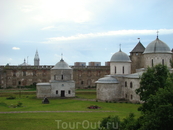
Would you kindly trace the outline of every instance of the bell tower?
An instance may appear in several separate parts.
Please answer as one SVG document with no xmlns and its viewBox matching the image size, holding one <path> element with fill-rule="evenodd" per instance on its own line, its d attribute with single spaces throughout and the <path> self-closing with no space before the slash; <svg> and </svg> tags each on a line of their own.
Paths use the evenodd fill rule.
<svg viewBox="0 0 173 130">
<path fill-rule="evenodd" d="M 35 54 L 34 61 L 34 66 L 39 66 L 40 59 L 38 53 L 37 49 Z"/>
</svg>

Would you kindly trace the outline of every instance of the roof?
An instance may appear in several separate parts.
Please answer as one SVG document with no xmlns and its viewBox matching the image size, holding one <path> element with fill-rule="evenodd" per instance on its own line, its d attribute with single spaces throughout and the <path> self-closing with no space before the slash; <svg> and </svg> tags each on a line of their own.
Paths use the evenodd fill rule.
<svg viewBox="0 0 173 130">
<path fill-rule="evenodd" d="M 122 52 L 120 48 L 119 52 L 116 52 L 111 58 L 110 62 L 131 62 L 130 58 L 129 57 L 126 53 Z"/>
<path fill-rule="evenodd" d="M 23 63 L 18 66 L 30 66 L 27 62 L 26 64 L 26 60 L 24 58 L 24 63 Z"/>
<path fill-rule="evenodd" d="M 106 75 L 105 77 L 99 79 L 94 83 L 119 83 L 117 79 L 110 75 Z"/>
<path fill-rule="evenodd" d="M 146 48 L 144 52 L 144 54 L 149 53 L 171 53 L 170 49 L 167 44 L 162 41 L 158 38 L 158 35 L 156 39 L 157 40 L 152 41 Z"/>
<path fill-rule="evenodd" d="M 38 59 L 39 61 L 39 57 L 38 52 L 37 50 L 34 58 L 36 61 Z"/>
<path fill-rule="evenodd" d="M 42 86 L 49 86 L 51 84 L 49 83 L 37 83 L 37 85 Z"/>
<path fill-rule="evenodd" d="M 131 52 L 134 53 L 134 52 L 137 53 L 143 53 L 145 49 L 145 48 L 140 41 L 138 43 Z"/>
<path fill-rule="evenodd" d="M 71 69 L 73 68 L 69 67 L 69 65 L 62 59 L 51 69 Z"/>
<path fill-rule="evenodd" d="M 142 75 L 144 72 L 145 71 L 140 71 L 142 72 L 139 72 L 131 74 L 124 76 L 126 78 L 132 78 L 139 79 Z"/>
</svg>

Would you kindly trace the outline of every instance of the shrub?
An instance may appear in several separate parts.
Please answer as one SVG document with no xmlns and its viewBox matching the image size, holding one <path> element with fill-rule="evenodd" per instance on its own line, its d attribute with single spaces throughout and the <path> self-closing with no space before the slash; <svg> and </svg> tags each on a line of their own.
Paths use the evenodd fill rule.
<svg viewBox="0 0 173 130">
<path fill-rule="evenodd" d="M 17 97 L 11 96 L 10 96 L 5 99 L 15 99 Z"/>
<path fill-rule="evenodd" d="M 120 129 L 119 125 L 120 127 L 120 120 L 118 116 L 107 116 L 109 117 L 103 118 L 103 120 L 101 122 L 99 127 L 98 130 L 115 130 L 113 129 L 119 130 Z"/>
</svg>

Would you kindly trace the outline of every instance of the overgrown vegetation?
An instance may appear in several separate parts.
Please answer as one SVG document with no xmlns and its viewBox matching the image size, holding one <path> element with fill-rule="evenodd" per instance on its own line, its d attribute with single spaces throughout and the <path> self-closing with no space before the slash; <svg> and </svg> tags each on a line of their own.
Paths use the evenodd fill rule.
<svg viewBox="0 0 173 130">
<path fill-rule="evenodd" d="M 136 90 L 136 93 L 140 95 L 141 100 L 145 102 L 137 109 L 142 113 L 140 117 L 136 119 L 134 118 L 135 116 L 132 112 L 129 116 L 123 119 L 123 121 L 119 121 L 117 116 L 116 118 L 116 122 L 118 122 L 118 129 L 125 130 L 168 130 L 173 129 L 173 78 L 173 74 L 169 72 L 168 68 L 165 66 L 161 65 L 157 65 L 154 67 L 146 69 L 148 70 L 141 76 L 140 88 Z M 109 124 L 109 122 L 113 120 L 114 123 L 115 121 L 114 117 L 110 117 L 110 116 L 102 120 L 102 124 Z M 102 125 L 103 126 L 105 130 L 114 130 L 116 129 L 108 126 Z"/>
</svg>

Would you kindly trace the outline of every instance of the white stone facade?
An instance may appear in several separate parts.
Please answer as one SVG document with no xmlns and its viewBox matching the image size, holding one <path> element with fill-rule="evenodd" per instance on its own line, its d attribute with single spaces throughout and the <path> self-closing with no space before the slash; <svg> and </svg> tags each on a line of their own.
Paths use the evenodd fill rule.
<svg viewBox="0 0 173 130">
<path fill-rule="evenodd" d="M 65 97 L 75 97 L 75 83 L 73 79 L 73 69 L 68 66 L 66 62 L 63 62 L 65 61 L 61 59 L 51 70 L 51 78 L 50 83 L 38 83 L 37 86 L 37 98 L 52 97 L 50 98 Z"/>
</svg>

